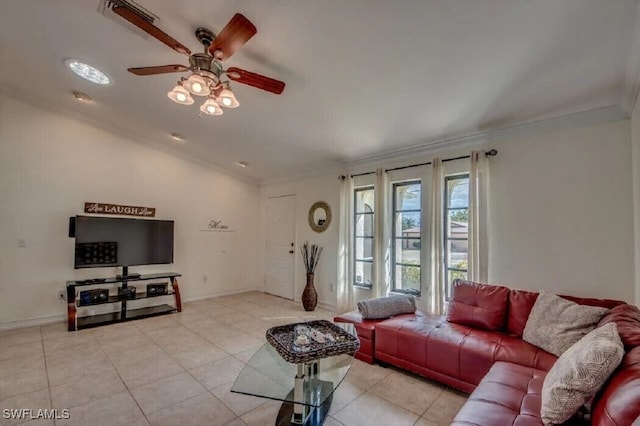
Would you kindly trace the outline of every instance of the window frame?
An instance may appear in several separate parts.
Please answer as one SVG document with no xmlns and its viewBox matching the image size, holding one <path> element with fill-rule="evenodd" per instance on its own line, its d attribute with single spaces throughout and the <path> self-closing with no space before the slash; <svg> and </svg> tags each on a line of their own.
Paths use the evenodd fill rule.
<svg viewBox="0 0 640 426">
<path fill-rule="evenodd" d="M 376 231 L 375 226 L 375 220 L 376 216 L 375 208 L 370 212 L 358 212 L 357 207 L 357 194 L 364 191 L 373 190 L 374 192 L 374 204 L 376 195 L 375 190 L 375 185 L 366 185 L 364 186 L 360 186 L 353 189 L 353 230 L 352 234 L 353 242 L 352 246 L 353 254 L 353 260 L 352 265 L 353 269 L 352 284 L 354 287 L 368 289 L 372 289 L 373 284 L 360 283 L 356 282 L 355 277 L 356 265 L 358 262 L 363 263 L 369 263 L 371 266 L 372 274 L 375 269 L 374 266 L 376 258 L 375 247 L 375 235 Z M 373 226 L 373 231 L 371 236 L 356 236 L 356 229 L 357 217 L 360 215 L 371 215 Z M 359 259 L 356 256 L 356 243 L 358 238 L 370 239 L 372 243 L 372 255 L 371 260 Z M 373 280 L 375 277 L 371 276 Z"/>
<path fill-rule="evenodd" d="M 390 275 L 391 287 L 390 292 L 394 293 L 407 294 L 420 297 L 421 295 L 423 273 L 422 250 L 422 243 L 423 235 L 422 231 L 423 217 L 423 184 L 422 179 L 412 179 L 404 181 L 394 182 L 391 185 L 391 194 L 392 199 L 391 212 L 391 232 Z M 420 213 L 420 222 L 421 232 L 419 238 L 411 237 L 397 237 L 396 232 L 396 224 L 395 222 L 397 213 L 416 213 Z M 401 263 L 396 262 L 396 239 L 407 240 L 415 240 L 419 241 L 421 245 L 420 252 L 420 263 L 417 265 Z M 396 188 L 403 186 L 415 185 L 420 184 L 420 208 L 408 210 L 397 210 L 397 203 Z M 405 266 L 416 267 L 420 270 L 419 290 L 398 288 L 396 286 L 396 266 Z"/>
<path fill-rule="evenodd" d="M 448 241 L 469 241 L 468 234 L 467 232 L 467 238 L 449 238 L 447 226 L 448 224 L 449 212 L 454 211 L 464 210 L 464 207 L 457 207 L 453 208 L 449 207 L 450 201 L 448 189 L 449 187 L 449 182 L 457 180 L 470 179 L 470 172 L 465 173 L 458 173 L 445 176 L 444 181 L 444 191 L 445 197 L 443 205 L 443 259 L 442 266 L 444 271 L 445 291 L 445 300 L 450 301 L 451 293 L 450 271 L 459 272 L 465 272 L 468 278 L 469 259 L 468 258 L 469 253 L 467 248 L 467 269 L 449 267 L 449 258 Z M 468 212 L 470 208 L 468 201 L 466 209 Z"/>
</svg>

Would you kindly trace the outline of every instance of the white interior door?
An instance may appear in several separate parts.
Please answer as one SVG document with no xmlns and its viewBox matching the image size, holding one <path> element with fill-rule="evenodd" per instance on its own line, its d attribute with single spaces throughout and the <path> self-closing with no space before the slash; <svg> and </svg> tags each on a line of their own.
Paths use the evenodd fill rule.
<svg viewBox="0 0 640 426">
<path fill-rule="evenodd" d="M 271 294 L 293 300 L 294 294 L 295 224 L 295 195 L 267 198 L 266 263 L 265 291 Z"/>
</svg>

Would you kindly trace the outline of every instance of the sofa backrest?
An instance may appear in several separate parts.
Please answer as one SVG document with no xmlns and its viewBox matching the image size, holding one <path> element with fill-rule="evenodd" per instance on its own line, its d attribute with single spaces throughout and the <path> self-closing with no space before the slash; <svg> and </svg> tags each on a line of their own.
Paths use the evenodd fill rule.
<svg viewBox="0 0 640 426">
<path fill-rule="evenodd" d="M 599 322 L 598 327 L 611 322 L 616 322 L 618 332 L 623 343 L 626 351 L 628 351 L 640 345 L 640 309 L 635 306 L 627 304 L 621 304 L 612 308 Z"/>
<path fill-rule="evenodd" d="M 453 281 L 452 291 L 452 295 L 447 312 L 447 321 L 455 323 L 492 331 L 503 331 L 505 328 L 509 291 L 506 287 L 484 284 L 457 279 Z"/>
<path fill-rule="evenodd" d="M 509 294 L 506 332 L 511 335 L 518 337 L 522 337 L 523 332 L 530 313 L 539 293 L 522 290 L 511 290 Z M 610 309 L 617 305 L 624 304 L 624 302 L 615 300 L 590 298 L 583 298 L 571 296 L 561 295 L 559 296 L 582 305 L 605 307 Z"/>
</svg>

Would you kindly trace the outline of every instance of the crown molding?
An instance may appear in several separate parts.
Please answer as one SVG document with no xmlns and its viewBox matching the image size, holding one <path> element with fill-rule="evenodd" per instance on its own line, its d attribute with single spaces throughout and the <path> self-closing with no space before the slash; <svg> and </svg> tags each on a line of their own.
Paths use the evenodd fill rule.
<svg viewBox="0 0 640 426">
<path fill-rule="evenodd" d="M 625 79 L 620 101 L 620 105 L 623 111 L 630 115 L 635 107 L 640 89 L 640 2 L 636 3 L 635 19 L 635 23 L 627 67 L 625 75 Z"/>
<path fill-rule="evenodd" d="M 332 173 L 339 174 L 353 174 L 371 171 L 377 167 L 389 166 L 389 163 L 414 162 L 416 157 L 420 156 L 424 157 L 446 151 L 480 146 L 495 141 L 546 132 L 552 130 L 616 121 L 629 118 L 629 114 L 618 105 L 611 105 L 603 107 L 568 114 L 553 116 L 538 120 L 520 123 L 491 130 L 453 137 L 439 139 L 406 148 L 399 149 L 336 164 L 309 169 L 285 176 L 264 179 L 260 182 L 261 186 L 278 184 L 315 177 L 325 176 Z"/>
<path fill-rule="evenodd" d="M 424 156 L 433 155 L 440 152 L 473 147 L 506 138 L 528 135 L 571 126 L 595 124 L 629 118 L 629 112 L 624 109 L 622 105 L 613 105 L 567 114 L 547 117 L 543 119 L 506 126 L 501 128 L 453 137 L 442 138 L 405 148 L 402 148 L 352 160 L 328 164 L 262 180 L 242 175 L 173 149 L 169 146 L 162 146 L 150 139 L 131 136 L 125 129 L 98 120 L 70 108 L 61 107 L 46 100 L 0 84 L 0 94 L 43 110 L 86 124 L 122 138 L 203 166 L 222 174 L 254 185 L 265 186 L 334 174 L 360 173 L 379 166 L 385 166 L 391 162 L 414 161 L 416 156 Z M 640 79 L 636 79 L 634 83 L 640 88 Z M 640 71 L 640 60 L 638 64 Z"/>
<path fill-rule="evenodd" d="M 127 130 L 111 123 L 107 123 L 70 108 L 59 106 L 43 98 L 29 94 L 4 84 L 0 84 L 0 94 L 19 102 L 25 103 L 38 109 L 71 119 L 98 129 L 119 137 L 145 146 L 175 157 L 188 161 L 193 162 L 227 176 L 255 185 L 259 185 L 260 181 L 259 179 L 242 175 L 192 156 L 171 148 L 169 145 L 165 146 L 159 144 L 154 140 L 131 135 Z"/>
</svg>

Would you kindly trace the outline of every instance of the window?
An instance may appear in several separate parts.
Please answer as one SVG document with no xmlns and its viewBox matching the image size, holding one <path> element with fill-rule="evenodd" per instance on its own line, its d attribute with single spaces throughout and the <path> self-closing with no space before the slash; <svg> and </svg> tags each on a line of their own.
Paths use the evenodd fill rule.
<svg viewBox="0 0 640 426">
<path fill-rule="evenodd" d="M 449 299 L 451 285 L 454 279 L 459 278 L 464 279 L 468 279 L 468 226 L 469 204 L 469 174 L 462 175 L 448 176 L 445 179 L 446 198 L 444 215 L 445 215 L 444 249 L 445 257 L 445 276 L 447 299 Z"/>
<path fill-rule="evenodd" d="M 421 181 L 412 181 L 411 182 L 393 183 L 392 188 L 393 194 L 393 219 L 391 252 L 392 250 L 392 291 L 420 295 L 421 284 Z"/>
<path fill-rule="evenodd" d="M 372 276 L 374 257 L 373 249 L 374 245 L 374 203 L 375 199 L 374 191 L 374 187 L 364 187 L 354 189 L 354 243 L 355 247 L 354 266 L 354 285 L 371 288 L 373 283 L 373 276 Z"/>
</svg>

